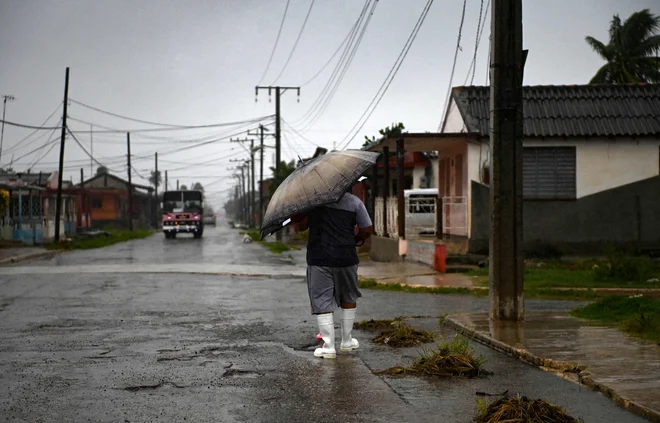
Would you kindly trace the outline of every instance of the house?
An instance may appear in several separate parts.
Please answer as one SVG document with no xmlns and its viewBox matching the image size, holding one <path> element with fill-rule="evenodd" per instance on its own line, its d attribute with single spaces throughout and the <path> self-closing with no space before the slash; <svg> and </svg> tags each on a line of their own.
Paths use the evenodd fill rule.
<svg viewBox="0 0 660 423">
<path fill-rule="evenodd" d="M 128 223 L 129 185 L 128 181 L 109 173 L 100 173 L 78 185 L 74 187 L 79 199 L 79 207 L 89 214 L 92 228 L 102 228 L 109 225 L 113 226 L 126 227 Z M 150 227 L 157 223 L 156 215 L 158 206 L 157 201 L 153 195 L 153 187 L 136 184 L 132 184 L 133 190 L 133 201 L 132 205 L 133 227 Z"/>
<path fill-rule="evenodd" d="M 548 249 L 563 253 L 583 253 L 601 249 L 604 242 L 648 248 L 660 248 L 660 202 L 658 198 L 660 191 L 660 85 L 650 84 L 620 85 L 525 86 L 523 90 L 523 201 L 525 250 Z M 489 87 L 454 87 L 441 133 L 402 134 L 405 151 L 438 151 L 439 223 L 438 237 L 442 239 L 451 253 L 487 253 L 490 219 L 489 185 L 490 180 Z M 370 150 L 381 151 L 388 146 L 390 152 L 396 151 L 396 140 L 382 140 Z"/>
</svg>

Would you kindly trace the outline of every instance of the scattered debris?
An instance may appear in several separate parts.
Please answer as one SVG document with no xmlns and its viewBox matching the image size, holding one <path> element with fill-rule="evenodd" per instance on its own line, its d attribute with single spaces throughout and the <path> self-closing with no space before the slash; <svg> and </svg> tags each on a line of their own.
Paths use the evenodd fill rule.
<svg viewBox="0 0 660 423">
<path fill-rule="evenodd" d="M 560 407 L 543 400 L 517 396 L 518 397 L 502 397 L 488 404 L 478 400 L 480 410 L 474 420 L 477 423 L 519 422 L 542 423 L 548 422 L 561 423 L 579 423 L 584 421 L 576 418 L 569 415 Z"/>
<path fill-rule="evenodd" d="M 375 319 L 361 321 L 354 324 L 354 328 L 362 330 L 371 331 L 376 331 L 384 329 L 390 329 L 394 326 L 400 325 L 405 319 L 405 317 L 401 316 L 394 319 L 390 319 L 374 320 Z"/>
<path fill-rule="evenodd" d="M 431 332 L 418 330 L 404 324 L 397 324 L 394 329 L 384 332 L 372 339 L 372 342 L 379 344 L 384 344 L 393 347 L 410 347 L 425 343 L 433 342 L 435 339 L 435 335 Z"/>
<path fill-rule="evenodd" d="M 441 377 L 450 377 L 454 376 L 463 377 L 476 377 L 482 375 L 491 374 L 483 369 L 485 359 L 482 355 L 477 356 L 474 348 L 470 347 L 467 341 L 461 338 L 457 334 L 451 342 L 443 342 L 436 347 L 428 350 L 423 350 L 418 359 L 409 367 L 396 366 L 382 371 L 375 372 L 375 374 L 383 374 L 393 376 L 403 376 L 407 375 Z"/>
<path fill-rule="evenodd" d="M 649 279 L 645 282 L 655 284 L 660 283 L 660 279 L 658 278 L 653 278 Z"/>
<path fill-rule="evenodd" d="M 245 243 L 252 243 L 253 240 L 252 239 L 249 235 L 246 234 L 242 239 L 242 242 Z"/>
</svg>

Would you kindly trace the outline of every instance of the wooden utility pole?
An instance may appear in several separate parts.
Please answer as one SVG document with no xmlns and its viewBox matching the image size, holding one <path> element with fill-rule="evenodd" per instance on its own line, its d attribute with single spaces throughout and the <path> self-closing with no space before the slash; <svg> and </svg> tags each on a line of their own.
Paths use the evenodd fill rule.
<svg viewBox="0 0 660 423">
<path fill-rule="evenodd" d="M 153 223 L 156 228 L 158 224 L 158 190 L 159 180 L 160 176 L 158 168 L 158 154 L 159 153 L 155 152 L 155 183 L 154 181 L 155 188 L 154 195 L 155 195 L 153 203 Z"/>
<path fill-rule="evenodd" d="M 245 139 L 230 139 L 230 142 L 237 142 L 241 144 L 249 141 L 251 146 L 248 152 L 250 154 L 250 158 L 252 174 L 252 179 L 250 179 L 250 166 L 247 166 L 247 185 L 251 185 L 246 193 L 247 196 L 246 201 L 247 208 L 246 209 L 247 220 L 246 223 L 249 226 L 254 226 L 253 218 L 254 214 L 254 194 L 253 190 L 254 182 L 254 139 L 243 138 Z M 239 159 L 240 160 L 230 160 L 233 161 L 243 161 Z M 245 161 L 243 165 L 248 165 Z"/>
<path fill-rule="evenodd" d="M 396 157 L 397 179 L 397 208 L 398 206 L 397 216 L 398 236 L 400 240 L 405 240 L 405 200 L 404 191 L 405 187 L 404 158 L 404 138 L 398 138 L 396 144 Z"/>
<path fill-rule="evenodd" d="M 176 185 L 176 190 L 178 191 L 180 189 L 179 186 L 179 181 L 177 178 Z"/>
<path fill-rule="evenodd" d="M 383 153 L 382 153 L 384 168 L 384 193 L 383 214 L 384 236 L 389 238 L 388 224 L 387 203 L 390 193 L 390 175 L 389 168 L 390 160 L 389 151 L 389 147 L 383 147 Z"/>
<path fill-rule="evenodd" d="M 158 196 L 158 191 L 159 179 L 158 162 L 158 154 L 156 151 L 155 156 L 155 193 L 156 199 Z"/>
<path fill-rule="evenodd" d="M 132 174 L 131 158 L 130 139 L 130 133 L 127 133 L 127 153 L 128 191 L 128 204 L 127 211 L 129 227 L 129 231 L 133 231 L 133 221 L 132 217 L 133 203 L 133 197 Z"/>
<path fill-rule="evenodd" d="M 64 159 L 65 143 L 67 120 L 68 94 L 69 84 L 69 67 L 66 67 L 63 109 L 62 127 L 60 149 L 59 161 L 58 180 L 56 201 L 55 228 L 54 240 L 57 244 L 60 240 L 60 223 L 62 208 L 62 187 L 63 181 Z"/>
<path fill-rule="evenodd" d="M 275 128 L 276 148 L 276 158 L 274 179 L 276 183 L 283 182 L 280 181 L 281 155 L 281 122 L 280 99 L 281 95 L 285 93 L 288 90 L 296 90 L 299 98 L 300 94 L 300 87 L 264 86 L 256 86 L 254 94 L 258 96 L 259 90 L 268 90 L 269 99 L 273 90 L 275 91 L 276 113 Z M 276 239 L 281 241 L 282 237 L 281 231 L 276 232 Z"/>
<path fill-rule="evenodd" d="M 522 93 L 522 78 L 524 63 L 524 56 L 522 48 L 522 0 L 492 0 L 491 50 L 490 123 L 492 166 L 492 175 L 490 185 L 491 221 L 489 280 L 490 319 L 495 320 L 524 320 L 523 280 L 524 260 L 522 250 L 523 235 L 522 231 L 523 215 L 522 190 L 522 126 L 523 122 Z"/>
<path fill-rule="evenodd" d="M 165 174 L 165 190 L 166 192 L 169 188 L 168 183 L 168 173 L 166 169 Z"/>
<path fill-rule="evenodd" d="M 255 175 L 254 144 L 254 140 L 251 140 L 251 145 L 250 149 L 251 155 L 251 172 L 250 195 L 250 220 L 252 224 L 252 227 L 256 227 L 255 215 L 254 211 L 255 199 L 255 192 L 254 188 L 255 184 Z"/>
<path fill-rule="evenodd" d="M 93 125 L 90 125 L 90 177 L 94 176 L 93 165 Z"/>
</svg>

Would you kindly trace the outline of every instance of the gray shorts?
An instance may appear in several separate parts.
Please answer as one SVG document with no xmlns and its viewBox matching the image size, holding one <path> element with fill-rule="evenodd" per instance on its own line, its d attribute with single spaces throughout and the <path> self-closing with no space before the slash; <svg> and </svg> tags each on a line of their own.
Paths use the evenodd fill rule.
<svg viewBox="0 0 660 423">
<path fill-rule="evenodd" d="M 356 303 L 361 294 L 358 288 L 358 265 L 346 267 L 333 267 L 307 266 L 307 280 L 309 296 L 313 314 L 328 313 L 334 312 L 341 304 L 346 303 L 351 304 Z"/>
</svg>

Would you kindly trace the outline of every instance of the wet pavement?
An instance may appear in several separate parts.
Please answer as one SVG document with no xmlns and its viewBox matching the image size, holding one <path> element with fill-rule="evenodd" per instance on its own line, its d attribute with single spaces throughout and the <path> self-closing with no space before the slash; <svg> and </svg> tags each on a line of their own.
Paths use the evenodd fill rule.
<svg viewBox="0 0 660 423">
<path fill-rule="evenodd" d="M 48 251 L 44 248 L 36 247 L 21 247 L 19 248 L 0 248 L 0 261 L 13 258 L 17 258 L 25 256 L 30 256 L 35 254 L 44 253 Z"/>
<path fill-rule="evenodd" d="M 275 256 L 257 244 L 242 244 L 238 232 L 221 226 L 207 231 L 202 240 L 166 240 L 159 236 L 101 249 L 63 254 L 53 258 L 0 268 L 0 420 L 57 422 L 64 421 L 125 422 L 167 421 L 222 422 L 361 422 L 469 422 L 476 410 L 476 391 L 517 393 L 549 400 L 588 422 L 644 422 L 641 418 L 620 408 L 602 395 L 478 344 L 471 344 L 487 358 L 486 368 L 494 375 L 472 380 L 454 379 L 397 378 L 376 376 L 372 371 L 410 362 L 418 353 L 418 348 L 399 350 L 369 343 L 370 333 L 355 331 L 362 348 L 355 353 L 339 354 L 337 360 L 315 360 L 309 347 L 318 329 L 310 313 L 304 278 L 294 275 L 304 266 L 300 252 Z M 411 320 L 411 324 L 453 337 L 453 332 L 439 326 L 437 316 L 446 313 L 485 313 L 487 300 L 470 296 L 448 296 L 365 290 L 358 309 L 358 320 L 413 315 L 431 317 Z M 217 270 L 243 268 L 243 274 L 269 269 L 281 277 L 233 276 L 226 274 L 186 274 L 181 268 L 194 265 Z M 580 304 L 566 301 L 527 300 L 528 311 L 565 312 Z"/>
<path fill-rule="evenodd" d="M 623 398 L 633 401 L 654 410 L 660 410 L 660 346 L 654 343 L 644 341 L 628 335 L 614 328 L 598 325 L 586 320 L 573 317 L 564 313 L 528 313 L 525 317 L 525 322 L 519 323 L 505 322 L 495 326 L 490 322 L 486 313 L 457 316 L 453 318 L 466 326 L 516 348 L 523 349 L 539 357 L 560 361 L 577 363 L 586 366 L 592 379 L 612 389 Z"/>
</svg>

